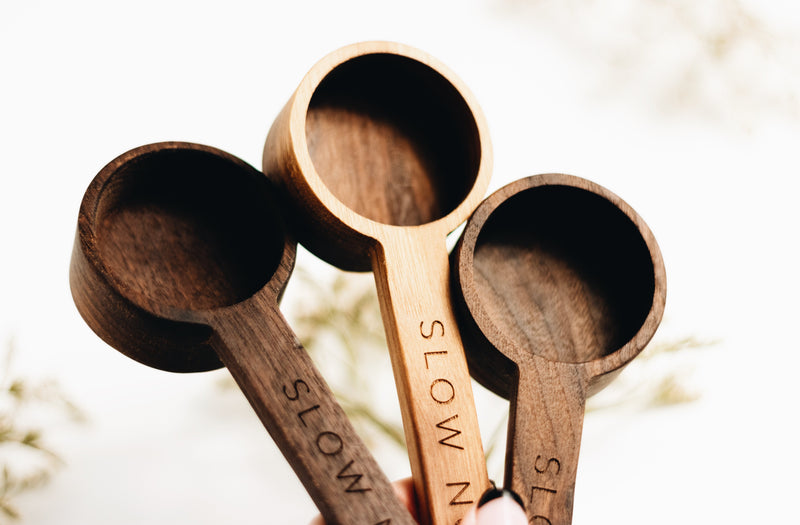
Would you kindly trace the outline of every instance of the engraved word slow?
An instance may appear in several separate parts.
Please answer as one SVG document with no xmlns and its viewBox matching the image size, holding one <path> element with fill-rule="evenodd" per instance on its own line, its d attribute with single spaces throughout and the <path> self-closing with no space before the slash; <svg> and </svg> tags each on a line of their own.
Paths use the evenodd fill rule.
<svg viewBox="0 0 800 525">
<path fill-rule="evenodd" d="M 283 393 L 287 400 L 296 404 L 296 414 L 301 425 L 309 431 L 309 436 L 317 451 L 325 456 L 338 459 L 341 466 L 335 476 L 346 493 L 353 493 L 364 492 L 372 490 L 363 479 L 364 475 L 360 473 L 354 459 L 348 459 L 345 443 L 340 435 L 324 426 L 325 422 L 321 414 L 321 406 L 308 383 L 301 379 L 296 379 L 291 384 L 282 386 Z"/>
<path fill-rule="evenodd" d="M 561 461 L 554 457 L 547 458 L 541 455 L 537 455 L 534 464 L 534 471 L 542 478 L 553 478 L 557 476 L 561 473 Z M 543 503 L 546 503 L 549 498 L 557 494 L 557 489 L 549 488 L 547 483 L 543 479 L 543 483 L 531 486 L 528 504 L 532 509 L 541 508 Z M 530 518 L 529 523 L 537 525 L 553 525 L 548 516 L 540 514 L 536 514 Z"/>
<path fill-rule="evenodd" d="M 444 323 L 438 319 L 431 322 L 420 321 L 419 332 L 424 342 L 422 355 L 425 367 L 431 378 L 429 388 L 430 399 L 444 416 L 435 425 L 436 431 L 432 435 L 437 436 L 439 445 L 447 450 L 459 452 L 465 450 L 458 437 L 462 434 L 459 426 L 458 413 L 448 409 L 450 404 L 455 400 L 458 394 L 452 380 L 447 377 L 447 350 L 443 350 L 440 345 L 444 340 L 446 332 Z M 474 500 L 468 491 L 472 482 L 461 480 L 453 480 L 445 483 L 444 492 L 450 495 L 449 505 L 453 506 L 473 504 Z"/>
</svg>

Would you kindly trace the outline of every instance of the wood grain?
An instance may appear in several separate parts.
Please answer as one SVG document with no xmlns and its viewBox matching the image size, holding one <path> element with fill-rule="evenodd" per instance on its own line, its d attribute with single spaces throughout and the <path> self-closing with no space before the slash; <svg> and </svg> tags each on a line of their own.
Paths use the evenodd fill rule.
<svg viewBox="0 0 800 525">
<path fill-rule="evenodd" d="M 329 524 L 408 524 L 415 523 L 357 434 L 278 309 L 278 301 L 294 264 L 295 245 L 274 202 L 274 190 L 261 173 L 227 153 L 209 147 L 185 143 L 162 143 L 140 147 L 115 159 L 100 172 L 86 192 L 79 215 L 78 230 L 69 277 L 77 308 L 91 328 L 116 349 L 152 367 L 183 372 L 211 369 L 225 364 Z"/>
<path fill-rule="evenodd" d="M 466 197 L 475 181 L 478 149 L 476 124 L 469 110 L 454 85 L 422 63 L 400 55 L 368 54 L 339 65 L 323 78 L 312 95 L 305 118 L 306 140 L 311 161 L 327 187 L 350 211 L 379 223 L 401 226 L 414 226 L 429 223 L 447 215 Z"/>
<path fill-rule="evenodd" d="M 567 525 L 571 520 L 585 399 L 604 386 L 641 351 L 653 335 L 663 314 L 666 287 L 663 262 L 653 235 L 633 209 L 611 192 L 587 180 L 558 173 L 521 179 L 497 191 L 480 206 L 469 221 L 453 254 L 455 298 L 473 376 L 493 391 L 511 400 L 505 483 L 524 498 L 531 523 Z"/>
<path fill-rule="evenodd" d="M 450 300 L 446 236 L 470 215 L 485 191 L 491 168 L 491 150 L 484 118 L 468 89 L 444 66 L 418 50 L 387 42 L 369 42 L 342 48 L 322 60 L 309 71 L 272 126 L 264 147 L 263 171 L 285 188 L 299 241 L 319 257 L 346 270 L 374 270 L 398 392 L 416 491 L 421 503 L 423 524 L 454 525 L 489 485 L 468 371 Z"/>
</svg>

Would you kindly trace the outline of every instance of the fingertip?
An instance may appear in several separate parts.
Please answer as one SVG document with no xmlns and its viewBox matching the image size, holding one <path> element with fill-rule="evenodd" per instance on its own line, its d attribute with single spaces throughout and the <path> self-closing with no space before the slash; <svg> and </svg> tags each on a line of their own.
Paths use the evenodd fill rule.
<svg viewBox="0 0 800 525">
<path fill-rule="evenodd" d="M 462 521 L 463 525 L 527 525 L 528 521 L 524 509 L 524 505 L 522 499 L 513 491 L 506 489 L 499 489 L 493 488 L 486 491 L 481 498 L 475 511 L 475 517 L 472 523 Z"/>
<path fill-rule="evenodd" d="M 477 506 L 473 506 L 461 520 L 461 521 L 457 522 L 457 525 L 476 525 L 476 518 Z"/>
<path fill-rule="evenodd" d="M 310 525 L 325 525 L 324 519 L 323 519 L 321 515 L 317 515 L 309 524 Z"/>
<path fill-rule="evenodd" d="M 408 477 L 394 482 L 393 487 L 396 494 L 401 501 L 406 507 L 415 519 L 418 519 L 418 503 L 412 477 Z"/>
</svg>

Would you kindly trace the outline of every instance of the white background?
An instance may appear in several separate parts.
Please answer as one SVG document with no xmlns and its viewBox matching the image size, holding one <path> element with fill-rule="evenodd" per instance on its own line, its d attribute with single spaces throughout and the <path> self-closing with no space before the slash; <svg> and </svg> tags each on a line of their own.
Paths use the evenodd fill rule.
<svg viewBox="0 0 800 525">
<path fill-rule="evenodd" d="M 657 237 L 667 264 L 669 305 L 659 338 L 693 335 L 722 342 L 693 356 L 693 380 L 703 397 L 695 403 L 667 409 L 607 412 L 586 418 L 575 506 L 574 524 L 799 523 L 795 498 L 800 464 L 796 378 L 800 357 L 798 345 L 798 152 L 800 122 L 793 112 L 791 66 L 778 54 L 748 55 L 717 72 L 711 62 L 686 71 L 681 64 L 697 59 L 691 37 L 670 38 L 674 23 L 626 16 L 634 2 L 609 2 L 605 14 L 590 2 L 564 2 L 574 11 L 544 1 L 545 8 L 520 8 L 520 2 L 450 1 L 359 2 L 138 1 L 132 2 L 5 0 L 0 11 L 0 338 L 15 337 L 18 370 L 32 378 L 54 378 L 90 418 L 86 425 L 59 424 L 45 434 L 66 463 L 49 485 L 18 500 L 25 524 L 304 524 L 316 510 L 241 397 L 220 391 L 215 385 L 226 371 L 182 377 L 149 369 L 108 348 L 84 325 L 72 303 L 66 279 L 78 207 L 87 184 L 104 164 L 131 147 L 162 140 L 192 141 L 220 147 L 257 166 L 268 127 L 303 75 L 321 57 L 340 46 L 362 40 L 395 40 L 424 49 L 451 67 L 474 92 L 489 122 L 496 157 L 492 190 L 522 176 L 559 170 L 592 179 L 620 195 L 643 216 Z M 749 6 L 782 35 L 800 27 L 792 2 L 765 2 Z M 390 478 L 408 474 L 406 462 L 382 458 Z M 316 264 L 302 251 L 299 265 Z M 712 10 L 733 2 L 708 2 Z"/>
</svg>

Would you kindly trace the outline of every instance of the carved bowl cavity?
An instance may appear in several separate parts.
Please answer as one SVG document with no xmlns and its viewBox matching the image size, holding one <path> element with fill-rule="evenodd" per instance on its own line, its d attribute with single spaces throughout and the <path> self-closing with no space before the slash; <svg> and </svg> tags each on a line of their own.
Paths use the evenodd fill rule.
<svg viewBox="0 0 800 525">
<path fill-rule="evenodd" d="M 664 264 L 652 233 L 632 208 L 608 190 L 585 179 L 561 174 L 547 174 L 520 179 L 495 192 L 474 211 L 453 254 L 453 297 L 462 328 L 472 376 L 490 389 L 508 399 L 520 369 L 538 359 L 582 369 L 589 381 L 589 395 L 599 390 L 642 350 L 653 335 L 662 317 L 666 291 Z"/>
<path fill-rule="evenodd" d="M 513 346 L 553 361 L 580 363 L 603 357 L 619 349 L 638 331 L 651 308 L 654 288 L 653 266 L 647 246 L 633 222 L 605 198 L 579 188 L 564 186 L 542 186 L 513 196 L 493 213 L 478 236 L 473 259 L 477 292 L 497 330 L 513 340 Z"/>
<path fill-rule="evenodd" d="M 266 194 L 265 179 L 256 172 L 205 151 L 189 149 L 154 150 L 119 167 L 99 196 L 95 221 L 98 252 L 108 269 L 125 287 L 127 296 L 136 303 L 165 305 L 188 310 L 205 310 L 234 304 L 254 294 L 268 282 L 281 260 L 284 233 Z"/>
<path fill-rule="evenodd" d="M 294 242 L 288 235 L 271 197 L 271 186 L 263 174 L 233 156 L 215 148 L 189 143 L 170 142 L 146 145 L 123 154 L 103 168 L 86 190 L 78 218 L 78 230 L 70 267 L 70 285 L 77 308 L 90 327 L 111 346 L 146 365 L 175 372 L 190 372 L 214 369 L 223 366 L 209 342 L 212 333 L 205 321 L 209 310 L 230 306 L 261 292 L 280 296 L 294 262 Z"/>
<path fill-rule="evenodd" d="M 401 226 L 421 225 L 442 218 L 454 210 L 467 196 L 475 183 L 480 168 L 481 142 L 474 115 L 456 87 L 428 65 L 400 55 L 384 53 L 355 56 L 333 68 L 316 87 L 310 100 L 305 121 L 306 140 L 311 160 L 324 184 L 334 196 L 355 213 L 382 224 Z"/>
</svg>

